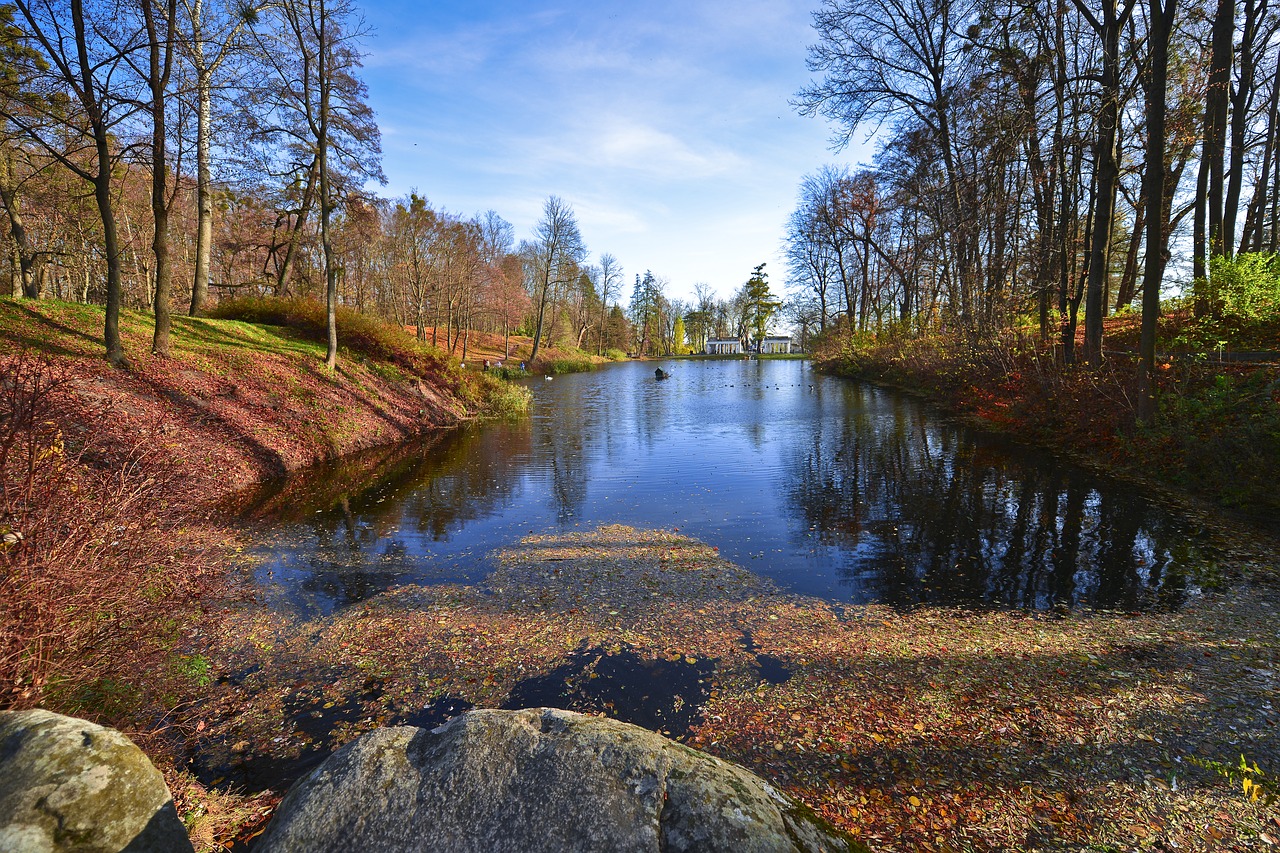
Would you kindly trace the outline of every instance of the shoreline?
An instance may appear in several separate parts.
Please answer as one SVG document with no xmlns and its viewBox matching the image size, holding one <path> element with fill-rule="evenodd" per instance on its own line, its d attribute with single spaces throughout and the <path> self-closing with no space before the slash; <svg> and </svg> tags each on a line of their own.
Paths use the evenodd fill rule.
<svg viewBox="0 0 1280 853">
<path fill-rule="evenodd" d="M 962 425 L 1045 453 L 1094 474 L 1144 489 L 1159 503 L 1215 532 L 1217 538 L 1240 537 L 1246 542 L 1230 548 L 1243 558 L 1267 556 L 1280 551 L 1280 517 L 1270 526 L 1259 516 L 1221 505 L 1205 495 L 1143 472 L 1136 461 L 1120 461 L 1110 454 L 1098 453 L 1087 447 L 1062 448 L 1046 441 L 1036 425 L 1021 422 L 1011 417 L 995 420 L 972 408 L 956 404 L 949 395 L 919 382 L 896 380 L 867 369 L 854 368 L 833 359 L 815 360 L 812 369 L 826 375 L 865 383 L 917 399 L 933 408 L 939 416 Z M 1255 579 L 1271 583 L 1280 582 L 1280 575 L 1274 569 Z M 888 370 L 891 366 L 882 364 L 881 368 Z"/>
</svg>

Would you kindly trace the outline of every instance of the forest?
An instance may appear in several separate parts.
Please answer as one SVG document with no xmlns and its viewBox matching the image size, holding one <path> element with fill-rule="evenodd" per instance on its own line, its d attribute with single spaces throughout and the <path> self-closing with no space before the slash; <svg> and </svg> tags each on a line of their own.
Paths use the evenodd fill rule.
<svg viewBox="0 0 1280 853">
<path fill-rule="evenodd" d="M 818 40 L 810 49 L 810 67 L 819 77 L 795 97 L 799 110 L 831 119 L 844 142 L 872 129 L 880 131 L 879 156 L 871 168 L 826 167 L 804 178 L 786 238 L 793 274 L 819 330 L 838 318 L 858 331 L 888 327 L 994 329 L 1026 316 L 1042 339 L 1059 336 L 1065 362 L 1102 363 L 1104 315 L 1136 309 L 1150 323 L 1163 297 L 1184 296 L 1198 315 L 1241 308 L 1229 282 L 1251 270 L 1265 282 L 1267 262 L 1246 259 L 1275 253 L 1280 237 L 1280 159 L 1276 155 L 1279 98 L 1277 16 L 1267 2 L 1196 4 L 1055 2 L 992 4 L 943 0 L 856 2 L 829 1 L 813 17 Z M 1076 353 L 1076 328 L 1083 325 L 1083 348 Z"/>
<path fill-rule="evenodd" d="M 785 237 L 793 287 L 792 316 L 825 339 L 815 349 L 835 369 L 925 389 L 946 404 L 1068 451 L 1081 450 L 1266 518 L 1277 456 L 1274 366 L 1280 346 L 1280 154 L 1277 150 L 1280 42 L 1276 9 L 1265 2 L 979 3 L 944 0 L 849 2 L 829 0 L 813 15 L 816 40 L 807 54 L 814 80 L 794 97 L 797 110 L 830 119 L 842 144 L 875 130 L 880 151 L 871 166 L 825 166 L 804 177 Z"/>
</svg>

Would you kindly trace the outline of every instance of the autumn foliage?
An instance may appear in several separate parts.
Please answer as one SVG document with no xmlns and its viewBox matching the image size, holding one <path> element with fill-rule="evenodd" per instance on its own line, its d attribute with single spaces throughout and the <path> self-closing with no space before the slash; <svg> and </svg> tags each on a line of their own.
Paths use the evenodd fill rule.
<svg viewBox="0 0 1280 853">
<path fill-rule="evenodd" d="M 210 583 L 213 575 L 195 536 L 177 537 L 182 511 L 165 496 L 165 476 L 145 435 L 129 447 L 107 447 L 92 429 L 77 428 L 54 414 L 79 404 L 68 398 L 69 367 L 23 351 L 0 358 L 0 612 L 0 709 L 52 705 L 73 710 L 110 707 L 113 698 L 100 694 L 125 670 L 142 671 L 160 651 L 158 640 L 173 624 L 176 611 Z M 84 412 L 78 423 L 90 424 L 105 412 Z M 142 698 L 134 693 L 127 700 L 132 705 Z"/>
<path fill-rule="evenodd" d="M 818 361 L 836 372 L 915 389 L 952 411 L 978 418 L 981 423 L 1074 455 L 1172 485 L 1273 524 L 1280 502 L 1273 485 L 1280 477 L 1280 389 L 1272 364 L 1218 363 L 1200 354 L 1174 354 L 1160 361 L 1157 372 L 1159 417 L 1155 426 L 1138 426 L 1136 415 L 1137 360 L 1115 351 L 1099 368 L 1063 364 L 1057 349 L 1016 328 L 983 335 L 959 332 L 916 335 L 830 335 L 816 354 Z M 1122 346 L 1127 334 L 1136 338 L 1136 315 L 1124 315 L 1109 320 L 1110 336 Z M 1188 314 L 1173 314 L 1165 325 L 1166 340 L 1175 341 L 1194 325 Z"/>
</svg>

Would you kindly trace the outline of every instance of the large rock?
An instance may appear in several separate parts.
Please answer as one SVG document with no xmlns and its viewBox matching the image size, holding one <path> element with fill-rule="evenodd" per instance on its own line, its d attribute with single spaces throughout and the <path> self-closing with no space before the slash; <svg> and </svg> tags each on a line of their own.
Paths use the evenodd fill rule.
<svg viewBox="0 0 1280 853">
<path fill-rule="evenodd" d="M 86 721 L 39 710 L 0 713 L 0 852 L 29 853 L 124 851 L 131 853 L 193 850 L 163 778 L 144 754 L 121 733 Z"/>
<path fill-rule="evenodd" d="M 519 851 L 735 851 L 851 851 L 865 848 L 822 823 L 813 813 L 748 771 L 629 724 L 550 708 L 516 711 L 480 710 L 465 714 L 434 730 L 404 727 L 375 730 L 342 748 L 291 789 L 256 848 L 259 853 L 342 851 Z"/>
</svg>

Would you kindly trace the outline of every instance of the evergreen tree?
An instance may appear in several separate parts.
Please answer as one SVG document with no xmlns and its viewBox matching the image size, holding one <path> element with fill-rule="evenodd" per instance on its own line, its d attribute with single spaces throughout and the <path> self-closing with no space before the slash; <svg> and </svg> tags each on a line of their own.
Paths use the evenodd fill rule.
<svg viewBox="0 0 1280 853">
<path fill-rule="evenodd" d="M 766 264 L 762 263 L 755 268 L 751 277 L 744 286 L 744 295 L 747 306 L 749 327 L 754 331 L 755 342 L 758 347 L 766 335 L 769 320 L 780 308 L 782 304 L 770 291 L 767 279 L 769 275 L 763 270 Z"/>
</svg>

